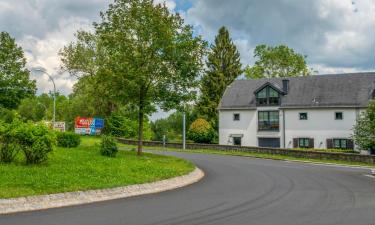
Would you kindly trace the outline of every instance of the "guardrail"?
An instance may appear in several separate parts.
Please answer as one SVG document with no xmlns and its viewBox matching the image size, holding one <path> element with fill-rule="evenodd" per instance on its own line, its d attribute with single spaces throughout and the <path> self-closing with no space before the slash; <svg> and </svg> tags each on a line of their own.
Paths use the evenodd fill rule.
<svg viewBox="0 0 375 225">
<path fill-rule="evenodd" d="M 343 161 L 364 163 L 371 164 L 375 164 L 375 155 L 363 155 L 348 153 L 341 153 L 310 151 L 306 150 L 306 151 L 290 149 L 274 148 L 255 147 L 247 146 L 220 145 L 214 144 L 202 144 L 190 143 L 186 145 L 186 149 L 208 149 L 222 151 L 235 151 L 244 152 L 259 153 L 277 155 L 290 156 L 299 158 L 314 159 L 336 160 Z M 143 141 L 143 146 L 163 147 L 163 143 L 156 141 Z M 119 142 L 130 145 L 138 145 L 138 140 L 133 140 L 121 138 L 118 138 Z M 182 149 L 182 143 L 172 143 L 165 143 L 165 147 L 169 148 L 173 148 Z"/>
</svg>

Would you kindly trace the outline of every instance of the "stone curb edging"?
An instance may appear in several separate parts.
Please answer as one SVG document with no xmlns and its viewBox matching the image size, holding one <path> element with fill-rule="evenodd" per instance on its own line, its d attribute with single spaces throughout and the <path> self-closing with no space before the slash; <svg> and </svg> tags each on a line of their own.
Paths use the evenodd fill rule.
<svg viewBox="0 0 375 225">
<path fill-rule="evenodd" d="M 114 188 L 105 189 L 63 193 L 46 195 L 25 197 L 9 199 L 0 199 L 0 215 L 19 212 L 39 210 L 84 204 L 130 197 L 161 192 L 164 191 L 180 188 L 197 182 L 204 177 L 204 172 L 197 167 L 195 170 L 188 174 L 182 176 L 154 182 L 150 183 Z"/>
</svg>

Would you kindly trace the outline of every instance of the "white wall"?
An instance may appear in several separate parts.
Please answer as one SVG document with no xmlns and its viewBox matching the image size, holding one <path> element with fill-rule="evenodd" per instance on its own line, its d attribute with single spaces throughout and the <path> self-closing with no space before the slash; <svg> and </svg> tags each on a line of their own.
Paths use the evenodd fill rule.
<svg viewBox="0 0 375 225">
<path fill-rule="evenodd" d="M 230 135 L 243 135 L 242 141 L 242 145 L 247 146 L 256 146 L 257 144 L 256 129 L 257 131 L 257 121 L 256 110 L 220 110 L 219 115 L 219 144 L 226 145 L 232 145 Z M 240 114 L 240 121 L 233 121 L 233 114 L 237 114 L 236 113 Z"/>
<path fill-rule="evenodd" d="M 333 109 L 285 109 L 285 132 L 286 148 L 293 148 L 293 138 L 314 138 L 314 148 L 326 148 L 326 139 L 331 138 L 350 138 L 353 133 L 353 126 L 355 125 L 357 116 L 360 110 L 354 109 L 337 108 Z M 343 112 L 343 120 L 335 120 L 335 112 Z M 299 114 L 303 112 L 308 113 L 308 120 L 300 120 Z"/>
<path fill-rule="evenodd" d="M 353 133 L 353 127 L 355 124 L 358 116 L 364 109 L 345 108 L 323 109 L 285 109 L 285 144 L 284 146 L 283 123 L 283 114 L 282 110 L 279 111 L 280 119 L 280 132 L 258 132 L 258 111 L 277 110 L 276 107 L 269 108 L 265 107 L 261 107 L 256 110 L 219 110 L 219 144 L 226 145 L 234 144 L 232 142 L 231 136 L 242 136 L 242 146 L 258 146 L 258 137 L 279 137 L 280 141 L 281 147 L 292 148 L 293 146 L 293 138 L 314 138 L 314 148 L 326 148 L 326 139 L 331 138 L 350 138 Z M 299 112 L 308 112 L 308 120 L 299 120 Z M 335 120 L 335 112 L 343 112 L 343 120 Z M 232 115 L 239 112 L 240 116 L 240 121 L 234 121 Z"/>
<path fill-rule="evenodd" d="M 233 145 L 232 141 L 231 136 L 238 136 L 242 135 L 242 146 L 258 146 L 258 137 L 267 137 L 280 138 L 281 146 L 283 146 L 283 141 L 281 137 L 282 123 L 282 116 L 281 112 L 279 113 L 280 119 L 280 132 L 270 131 L 258 131 L 258 111 L 259 110 L 219 110 L 219 144 L 226 145 Z M 278 110 L 278 107 L 260 107 L 259 111 L 263 111 Z M 233 115 L 237 113 L 240 114 L 240 121 L 233 121 Z"/>
</svg>

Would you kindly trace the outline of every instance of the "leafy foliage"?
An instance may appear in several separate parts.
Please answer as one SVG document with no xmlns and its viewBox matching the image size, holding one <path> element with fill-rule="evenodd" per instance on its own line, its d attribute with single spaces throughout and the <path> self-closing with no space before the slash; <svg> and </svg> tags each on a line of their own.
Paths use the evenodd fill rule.
<svg viewBox="0 0 375 225">
<path fill-rule="evenodd" d="M 151 0 L 115 0 L 106 12 L 102 13 L 102 22 L 94 24 L 95 34 L 81 33 L 77 35 L 77 42 L 69 45 L 61 52 L 62 60 L 66 69 L 75 74 L 79 73 L 81 78 L 86 76 L 93 81 L 95 87 L 109 99 L 110 107 L 115 106 L 127 99 L 127 104 L 135 107 L 138 111 L 138 138 L 140 142 L 138 153 L 142 153 L 143 128 L 145 116 L 155 111 L 155 105 L 159 105 L 164 109 L 170 109 L 179 106 L 182 101 L 187 101 L 193 98 L 192 89 L 197 86 L 197 79 L 202 67 L 202 57 L 204 53 L 206 44 L 200 37 L 194 37 L 191 26 L 184 25 L 183 20 L 178 14 L 172 14 L 165 5 L 156 4 Z M 88 67 L 78 61 L 87 62 Z"/>
<path fill-rule="evenodd" d="M 240 61 L 240 55 L 235 45 L 231 39 L 228 31 L 225 27 L 221 27 L 215 39 L 215 44 L 211 46 L 211 50 L 208 56 L 208 59 L 206 63 L 207 69 L 201 81 L 200 87 L 201 95 L 197 107 L 200 116 L 206 118 L 215 129 L 218 127 L 218 115 L 217 108 L 226 88 L 242 73 L 242 65 Z"/>
<path fill-rule="evenodd" d="M 167 118 L 159 119 L 151 123 L 151 128 L 153 132 L 153 140 L 160 141 L 162 142 L 164 134 L 166 137 L 166 141 L 181 141 L 182 139 L 182 133 L 183 113 L 177 111 L 168 116 Z M 192 122 L 194 122 L 197 118 L 197 112 L 191 108 L 187 108 L 185 114 L 186 112 L 186 126 L 188 129 Z"/>
<path fill-rule="evenodd" d="M 264 45 L 258 45 L 254 51 L 254 56 L 257 60 L 252 68 L 248 66 L 245 70 L 246 77 L 249 79 L 256 79 L 266 77 L 264 78 L 282 77 L 306 76 L 311 74 L 311 70 L 307 66 L 306 61 L 306 57 L 296 52 L 292 49 L 287 46 L 283 45 L 275 46 L 275 47 Z"/>
<path fill-rule="evenodd" d="M 137 120 L 138 119 L 134 118 L 134 113 L 132 116 L 132 111 L 129 111 L 125 109 L 122 112 L 122 110 L 114 112 L 106 119 L 105 133 L 109 134 L 116 137 L 121 137 L 133 139 L 138 137 L 138 125 Z M 146 119 L 143 129 L 144 135 L 144 139 L 147 140 L 151 140 L 152 138 L 152 131 L 150 125 Z"/>
<path fill-rule="evenodd" d="M 43 162 L 48 159 L 48 153 L 52 151 L 56 141 L 55 133 L 51 131 L 43 124 L 24 123 L 18 120 L 14 120 L 11 124 L 6 124 L 1 130 L 1 142 L 6 146 L 10 147 L 14 153 L 18 152 L 15 150 L 21 149 L 25 156 L 26 164 L 38 164 Z"/>
<path fill-rule="evenodd" d="M 354 128 L 354 133 L 353 137 L 357 145 L 358 145 L 364 150 L 375 150 L 375 100 L 372 100 L 369 104 L 367 110 L 361 116 L 357 121 L 357 123 Z"/>
<path fill-rule="evenodd" d="M 17 116 L 14 110 L 4 109 L 6 108 L 0 108 L 0 121 L 6 122 L 7 123 L 11 123 Z"/>
<path fill-rule="evenodd" d="M 31 81 L 29 78 L 29 72 L 26 68 L 26 60 L 22 48 L 18 46 L 15 41 L 8 33 L 4 32 L 0 32 L 0 106 L 9 109 L 15 109 L 20 103 L 22 99 L 34 95 L 36 90 L 36 86 L 35 81 Z"/>
<path fill-rule="evenodd" d="M 0 162 L 8 163 L 12 162 L 19 151 L 20 150 L 18 145 L 14 143 L 11 142 L 14 141 L 10 138 L 8 138 L 4 135 L 7 131 L 7 127 L 8 125 L 0 121 Z"/>
<path fill-rule="evenodd" d="M 72 132 L 56 132 L 57 141 L 57 145 L 60 147 L 70 148 L 74 148 L 79 146 L 81 142 L 81 136 Z"/>
<path fill-rule="evenodd" d="M 213 143 L 216 137 L 216 133 L 210 124 L 210 123 L 205 120 L 206 119 L 199 118 L 191 124 L 188 133 L 188 138 L 193 141 L 197 143 Z"/>
<path fill-rule="evenodd" d="M 118 151 L 117 142 L 115 138 L 111 136 L 103 135 L 102 138 L 100 146 L 100 151 L 101 155 L 111 157 L 115 157 Z"/>
</svg>

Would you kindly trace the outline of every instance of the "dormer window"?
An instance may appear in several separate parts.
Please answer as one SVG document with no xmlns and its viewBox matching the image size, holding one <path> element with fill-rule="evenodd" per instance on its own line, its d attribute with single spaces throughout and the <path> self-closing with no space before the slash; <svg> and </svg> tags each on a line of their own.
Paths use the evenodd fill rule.
<svg viewBox="0 0 375 225">
<path fill-rule="evenodd" d="M 256 94 L 257 105 L 260 106 L 276 106 L 280 104 L 280 93 L 271 87 L 269 86 L 267 86 L 258 92 Z"/>
</svg>

